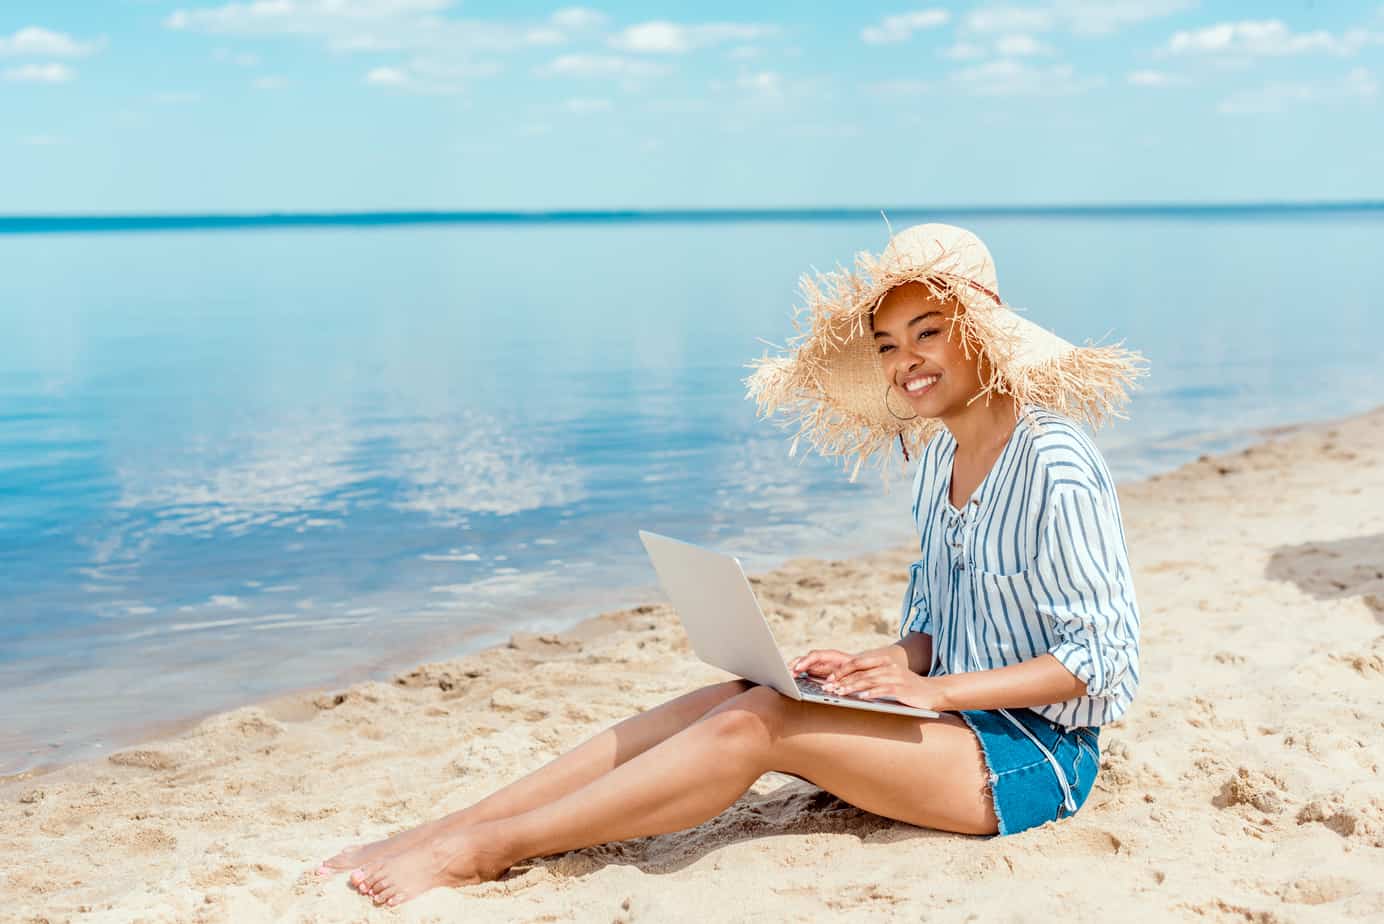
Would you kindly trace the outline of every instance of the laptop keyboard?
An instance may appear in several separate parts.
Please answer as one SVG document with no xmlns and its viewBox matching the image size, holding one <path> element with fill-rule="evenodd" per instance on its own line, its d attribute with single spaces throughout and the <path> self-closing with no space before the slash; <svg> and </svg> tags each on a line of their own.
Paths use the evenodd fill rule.
<svg viewBox="0 0 1384 924">
<path fill-rule="evenodd" d="M 796 675 L 794 679 L 800 692 L 807 695 L 815 695 L 840 699 L 859 700 L 863 702 L 876 702 L 899 703 L 895 698 L 882 696 L 867 700 L 862 698 L 857 694 L 845 694 L 833 692 L 824 689 L 818 681 L 806 675 Z"/>
<path fill-rule="evenodd" d="M 808 676 L 799 675 L 794 678 L 800 692 L 806 694 L 846 699 L 855 698 L 854 694 L 842 694 L 829 691 L 822 686 L 818 681 Z"/>
</svg>

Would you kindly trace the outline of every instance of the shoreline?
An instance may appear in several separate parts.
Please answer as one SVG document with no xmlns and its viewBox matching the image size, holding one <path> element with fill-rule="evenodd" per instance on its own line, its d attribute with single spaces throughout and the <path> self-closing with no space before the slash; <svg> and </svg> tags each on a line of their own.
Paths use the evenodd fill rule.
<svg viewBox="0 0 1384 924">
<path fill-rule="evenodd" d="M 210 719 L 237 709 L 260 708 L 272 712 L 295 713 L 300 702 L 409 673 L 422 665 L 505 649 L 516 636 L 557 635 L 582 632 L 587 623 L 600 624 L 609 616 L 638 611 L 642 607 L 657 605 L 646 601 L 581 617 L 559 629 L 541 632 L 526 628 L 512 630 L 510 639 L 468 651 L 464 649 L 464 638 L 493 634 L 503 636 L 507 630 L 498 624 L 486 623 L 457 630 L 441 645 L 415 645 L 406 650 L 375 659 L 372 666 L 357 664 L 342 670 L 339 682 L 325 684 L 318 682 L 284 689 L 269 696 L 239 701 L 177 717 L 120 725 L 103 730 L 98 743 L 89 744 L 85 750 L 102 751 L 59 761 L 43 762 L 13 773 L 0 773 L 0 795 L 8 784 L 39 778 L 66 767 L 105 759 L 112 753 L 183 733 Z M 1199 455 L 1198 462 L 1250 446 L 1284 438 L 1299 432 L 1330 427 L 1353 418 L 1320 419 L 1230 433 L 1229 439 L 1223 434 L 1203 434 L 1207 442 L 1227 442 L 1234 448 Z M 778 557 L 778 567 L 797 558 L 820 558 L 824 560 L 845 560 L 888 553 L 893 547 L 867 549 L 838 559 L 809 554 Z M 1169 474 L 1190 463 L 1117 483 L 1120 489 Z M 632 586 L 610 590 L 602 595 L 615 596 L 624 591 L 630 596 L 649 588 Z M 423 648 L 435 647 L 447 652 L 434 659 L 423 659 Z M 586 604 L 573 601 L 562 607 L 569 610 L 586 609 Z M 595 592 L 587 588 L 579 597 L 591 598 Z"/>
<path fill-rule="evenodd" d="M 212 715 L 181 733 L 0 785 L 0 851 L 30 861 L 0 872 L 0 898 L 19 919 L 91 921 L 393 920 L 706 920 L 708 891 L 743 920 L 817 920 L 831 915 L 887 920 L 1004 920 L 1019 906 L 1034 917 L 1096 922 L 1120 902 L 1139 920 L 1320 922 L 1384 916 L 1384 744 L 1384 406 L 1358 415 L 1286 427 L 1242 449 L 1202 457 L 1163 474 L 1119 485 L 1144 627 L 1143 686 L 1131 712 L 1101 734 L 1101 771 L 1086 806 L 1075 817 L 1005 838 L 970 838 L 913 828 L 856 809 L 795 778 L 769 773 L 720 816 L 686 831 L 535 859 L 493 884 L 432 892 L 398 910 L 373 909 L 339 880 L 316 880 L 315 864 L 350 843 L 377 838 L 466 805 L 632 713 L 725 675 L 695 661 L 667 604 L 645 604 L 588 617 L 560 633 L 515 633 L 507 644 L 331 691 L 306 692 Z M 750 579 L 785 654 L 813 641 L 865 648 L 893 635 L 912 547 L 901 546 L 842 560 L 795 558 Z"/>
</svg>

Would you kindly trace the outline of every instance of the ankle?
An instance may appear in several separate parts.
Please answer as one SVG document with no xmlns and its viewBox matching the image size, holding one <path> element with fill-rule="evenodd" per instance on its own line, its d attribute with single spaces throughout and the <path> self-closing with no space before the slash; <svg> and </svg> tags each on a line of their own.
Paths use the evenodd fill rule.
<svg viewBox="0 0 1384 924">
<path fill-rule="evenodd" d="M 490 861 L 487 865 L 495 865 L 500 869 L 506 869 L 529 856 L 523 843 L 519 828 L 512 820 L 507 818 L 476 823 L 469 826 L 468 832 L 479 851 Z"/>
</svg>

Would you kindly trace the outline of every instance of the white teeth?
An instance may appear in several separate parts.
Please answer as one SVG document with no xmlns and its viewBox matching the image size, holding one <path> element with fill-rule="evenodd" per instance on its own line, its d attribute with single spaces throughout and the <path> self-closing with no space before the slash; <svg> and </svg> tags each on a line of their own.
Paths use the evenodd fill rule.
<svg viewBox="0 0 1384 924">
<path fill-rule="evenodd" d="M 940 378 L 939 374 L 910 381 L 905 387 L 908 392 L 917 392 L 934 384 Z"/>
</svg>

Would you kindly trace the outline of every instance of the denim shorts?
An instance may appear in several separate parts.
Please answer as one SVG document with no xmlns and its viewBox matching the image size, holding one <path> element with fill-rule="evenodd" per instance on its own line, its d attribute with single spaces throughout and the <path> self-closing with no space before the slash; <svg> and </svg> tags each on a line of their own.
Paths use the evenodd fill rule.
<svg viewBox="0 0 1384 924">
<path fill-rule="evenodd" d="M 1013 834 L 1073 814 L 1084 803 L 1096 778 L 1099 764 L 1099 728 L 1082 727 L 1066 730 L 1027 708 L 999 710 L 969 710 L 958 713 L 978 738 L 984 755 L 999 835 Z"/>
</svg>

